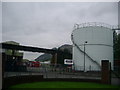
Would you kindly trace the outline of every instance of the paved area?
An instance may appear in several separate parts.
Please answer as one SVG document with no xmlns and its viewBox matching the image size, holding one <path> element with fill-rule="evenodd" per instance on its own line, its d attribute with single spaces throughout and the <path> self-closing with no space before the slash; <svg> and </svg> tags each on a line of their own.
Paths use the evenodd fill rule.
<svg viewBox="0 0 120 90">
<path fill-rule="evenodd" d="M 61 73 L 63 74 L 56 72 L 50 72 L 42 73 L 38 73 L 24 72 L 6 72 L 5 75 L 5 77 L 17 76 L 26 75 L 44 75 L 44 78 L 73 78 L 74 79 L 75 78 L 82 79 L 80 78 L 85 79 L 83 78 L 88 79 L 101 79 L 101 77 L 97 76 L 84 76 L 80 74 L 76 74 L 70 73 L 71 74 L 67 73 Z M 120 85 L 120 78 L 111 78 L 111 84 L 114 85 Z"/>
<path fill-rule="evenodd" d="M 111 78 L 111 84 L 114 85 L 120 85 L 120 78 Z"/>
</svg>

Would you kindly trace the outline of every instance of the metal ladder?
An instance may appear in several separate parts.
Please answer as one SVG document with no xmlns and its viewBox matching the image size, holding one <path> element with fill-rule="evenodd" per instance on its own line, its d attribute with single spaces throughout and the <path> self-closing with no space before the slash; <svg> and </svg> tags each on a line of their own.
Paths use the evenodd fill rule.
<svg viewBox="0 0 120 90">
<path fill-rule="evenodd" d="M 101 69 L 101 65 L 96 61 L 90 57 L 87 53 L 80 49 L 80 47 L 75 43 L 73 37 L 73 33 L 71 36 L 71 39 L 73 43 L 77 48 L 78 50 L 84 54 L 94 63 Z"/>
</svg>

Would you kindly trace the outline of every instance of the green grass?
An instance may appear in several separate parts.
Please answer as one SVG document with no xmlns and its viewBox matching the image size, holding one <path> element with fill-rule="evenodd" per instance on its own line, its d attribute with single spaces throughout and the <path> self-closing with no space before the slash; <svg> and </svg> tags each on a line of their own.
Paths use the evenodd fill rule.
<svg viewBox="0 0 120 90">
<path fill-rule="evenodd" d="M 16 85 L 9 88 L 120 88 L 119 86 L 108 85 L 95 83 L 80 82 L 67 82 L 55 81 L 57 82 L 53 81 L 55 82 L 41 82 L 27 83 Z"/>
</svg>

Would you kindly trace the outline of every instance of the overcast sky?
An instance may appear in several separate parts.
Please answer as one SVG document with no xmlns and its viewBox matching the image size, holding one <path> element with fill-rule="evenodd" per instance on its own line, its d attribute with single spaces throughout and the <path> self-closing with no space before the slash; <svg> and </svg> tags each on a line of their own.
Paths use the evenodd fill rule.
<svg viewBox="0 0 120 90">
<path fill-rule="evenodd" d="M 83 3 L 84 2 L 71 2 L 73 3 L 67 2 L 43 2 L 33 2 L 3 2 L 2 5 L 2 41 L 14 41 L 18 42 L 22 45 L 35 46 L 35 47 L 48 48 L 58 47 L 64 44 L 72 44 L 70 36 L 73 29 L 73 27 L 75 23 L 94 22 L 103 22 L 112 25 L 117 25 L 118 23 L 118 3 L 116 2 L 90 2 L 91 3 L 87 2 Z"/>
</svg>

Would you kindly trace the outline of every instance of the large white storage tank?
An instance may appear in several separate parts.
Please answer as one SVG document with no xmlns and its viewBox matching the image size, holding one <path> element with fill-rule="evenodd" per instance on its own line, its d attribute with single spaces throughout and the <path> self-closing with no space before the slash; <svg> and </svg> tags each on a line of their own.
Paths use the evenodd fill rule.
<svg viewBox="0 0 120 90">
<path fill-rule="evenodd" d="M 73 31 L 71 35 L 71 39 L 73 43 L 73 68 L 76 70 L 89 71 L 93 70 L 91 71 L 99 71 L 101 68 L 101 60 L 109 60 L 111 63 L 112 69 L 113 67 L 113 31 L 111 26 L 103 23 L 99 23 L 94 22 L 90 23 L 86 23 L 80 24 L 76 24 Z"/>
</svg>

